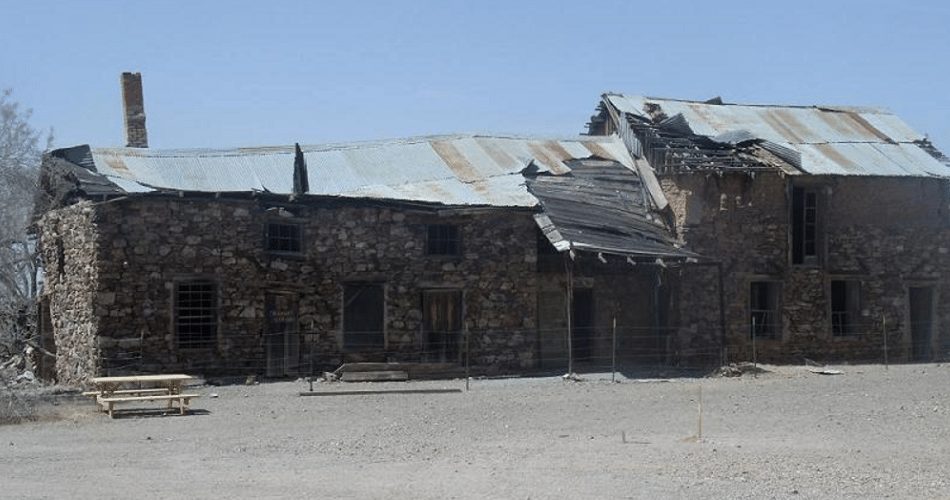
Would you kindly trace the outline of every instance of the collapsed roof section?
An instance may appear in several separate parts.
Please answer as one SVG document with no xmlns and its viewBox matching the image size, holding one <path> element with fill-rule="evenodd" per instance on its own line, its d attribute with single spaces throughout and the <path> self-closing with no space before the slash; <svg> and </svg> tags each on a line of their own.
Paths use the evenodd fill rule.
<svg viewBox="0 0 950 500">
<path fill-rule="evenodd" d="M 108 198 L 120 196 L 154 196 L 210 193 L 220 196 L 286 196 L 298 200 L 337 200 L 391 202 L 431 208 L 509 208 L 539 211 L 538 223 L 560 251 L 579 250 L 626 255 L 672 257 L 688 255 L 675 247 L 667 226 L 654 213 L 668 205 L 653 172 L 643 160 L 634 160 L 621 140 L 612 136 L 582 136 L 566 139 L 554 139 L 472 135 L 452 135 L 374 142 L 325 145 L 221 149 L 163 150 L 132 148 L 93 148 L 85 146 L 55 150 L 44 159 L 44 186 L 60 204 L 76 198 Z"/>
<path fill-rule="evenodd" d="M 543 233 L 558 251 L 585 251 L 633 257 L 685 258 L 694 255 L 677 247 L 666 226 L 651 210 L 649 191 L 638 172 L 627 168 L 615 161 L 596 158 L 569 160 L 570 172 L 559 175 L 544 173 L 526 176 L 528 189 L 540 201 L 543 211 L 534 216 Z"/>
<path fill-rule="evenodd" d="M 718 98 L 703 102 L 611 94 L 603 94 L 598 114 L 591 119 L 590 133 L 616 132 L 635 156 L 646 158 L 660 173 L 674 172 L 778 169 L 790 174 L 919 177 L 950 177 L 950 169 L 941 153 L 922 135 L 912 129 L 898 117 L 884 110 L 871 108 L 815 106 L 740 105 L 724 103 Z"/>
</svg>

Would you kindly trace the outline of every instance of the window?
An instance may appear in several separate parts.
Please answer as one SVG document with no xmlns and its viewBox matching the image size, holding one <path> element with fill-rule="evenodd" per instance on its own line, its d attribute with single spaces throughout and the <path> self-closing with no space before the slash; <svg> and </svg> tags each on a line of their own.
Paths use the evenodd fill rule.
<svg viewBox="0 0 950 500">
<path fill-rule="evenodd" d="M 809 264 L 816 263 L 818 258 L 818 193 L 814 190 L 795 186 L 792 191 L 792 264 Z"/>
<path fill-rule="evenodd" d="M 267 224 L 266 247 L 267 251 L 273 252 L 294 253 L 300 253 L 302 250 L 302 229 L 300 224 L 281 222 L 282 223 L 271 222 Z"/>
<path fill-rule="evenodd" d="M 832 280 L 831 285 L 831 311 L 832 333 L 835 336 L 857 335 L 857 322 L 860 315 L 860 282 L 852 280 Z"/>
<path fill-rule="evenodd" d="M 780 283 L 767 281 L 755 281 L 750 283 L 750 334 L 756 338 L 778 338 L 781 330 L 780 299 Z"/>
<path fill-rule="evenodd" d="M 175 302 L 175 325 L 178 348 L 207 348 L 215 346 L 217 334 L 217 298 L 214 284 L 207 281 L 179 282 L 176 287 Z"/>
<path fill-rule="evenodd" d="M 427 234 L 426 253 L 429 255 L 460 255 L 460 245 L 459 228 L 455 225 L 427 225 Z"/>
<path fill-rule="evenodd" d="M 343 346 L 345 351 L 370 351 L 383 349 L 385 341 L 384 330 L 384 292 L 382 284 L 374 283 L 350 283 L 344 285 L 343 330 Z"/>
</svg>

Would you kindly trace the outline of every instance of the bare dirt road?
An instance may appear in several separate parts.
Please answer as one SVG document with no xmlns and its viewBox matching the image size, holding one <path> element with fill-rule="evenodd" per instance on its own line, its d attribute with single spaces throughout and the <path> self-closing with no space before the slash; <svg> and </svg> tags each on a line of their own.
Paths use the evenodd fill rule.
<svg viewBox="0 0 950 500">
<path fill-rule="evenodd" d="M 686 379 L 611 384 L 594 376 L 577 383 L 554 378 L 473 381 L 470 392 L 442 394 L 399 394 L 317 397 L 298 397 L 307 384 L 294 382 L 199 388 L 207 396 L 192 403 L 203 415 L 109 418 L 95 413 L 91 401 L 59 405 L 60 420 L 0 426 L 0 496 L 7 498 L 522 498 L 950 498 L 950 365 L 846 366 L 840 376 L 816 375 L 801 367 L 781 367 L 759 377 Z M 372 384 L 318 384 L 317 390 L 348 389 L 465 388 L 462 381 Z M 699 387 L 703 393 L 703 436 L 697 440 Z"/>
</svg>

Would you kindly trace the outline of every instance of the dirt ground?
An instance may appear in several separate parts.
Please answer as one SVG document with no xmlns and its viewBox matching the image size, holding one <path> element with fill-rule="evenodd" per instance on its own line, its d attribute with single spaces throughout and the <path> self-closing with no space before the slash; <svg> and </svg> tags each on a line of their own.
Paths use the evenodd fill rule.
<svg viewBox="0 0 950 500">
<path fill-rule="evenodd" d="M 91 401 L 61 399 L 53 410 L 61 419 L 0 426 L 0 495 L 5 498 L 434 498 L 950 498 L 950 364 L 890 366 L 843 366 L 841 375 L 817 375 L 801 367 L 770 367 L 772 373 L 738 378 L 690 378 L 612 383 L 594 374 L 577 383 L 556 378 L 474 380 L 470 392 L 302 397 L 303 381 L 197 388 L 206 396 L 192 403 L 197 412 L 188 416 L 133 415 L 112 420 L 95 412 Z M 464 381 L 369 384 L 316 383 L 315 390 L 362 389 L 464 389 Z M 702 438 L 697 439 L 700 386 L 703 394 Z"/>
</svg>

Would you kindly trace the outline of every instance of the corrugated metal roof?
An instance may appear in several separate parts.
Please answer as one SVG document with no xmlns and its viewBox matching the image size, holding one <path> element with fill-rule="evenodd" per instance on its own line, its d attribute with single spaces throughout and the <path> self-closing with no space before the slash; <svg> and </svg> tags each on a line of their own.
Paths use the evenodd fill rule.
<svg viewBox="0 0 950 500">
<path fill-rule="evenodd" d="M 529 176 L 527 182 L 528 188 L 541 202 L 543 212 L 535 216 L 536 222 L 553 246 L 561 252 L 569 249 L 618 255 L 685 258 L 694 254 L 677 248 L 665 224 L 652 213 L 648 193 L 643 184 L 643 178 L 636 172 L 610 161 L 588 160 L 569 161 L 571 172 L 561 175 L 542 174 Z"/>
<path fill-rule="evenodd" d="M 614 137 L 579 137 L 558 139 L 471 135 L 425 137 L 377 142 L 301 146 L 307 165 L 310 194 L 441 203 L 449 205 L 517 206 L 526 207 L 537 206 L 537 200 L 527 192 L 521 172 L 532 162 L 538 170 L 562 173 L 569 171 L 565 161 L 594 156 L 616 161 L 630 169 L 635 169 L 633 160 L 620 140 Z M 129 148 L 91 148 L 90 153 L 94 169 L 128 193 L 157 189 L 212 192 L 264 191 L 282 194 L 293 193 L 294 146 L 253 148 L 157 150 Z"/>
<path fill-rule="evenodd" d="M 619 111 L 652 121 L 656 115 L 650 108 L 661 111 L 666 117 L 682 116 L 694 134 L 710 137 L 735 137 L 747 135 L 788 147 L 802 154 L 801 170 L 811 174 L 905 176 L 950 176 L 950 169 L 921 148 L 917 142 L 926 139 L 892 113 L 880 109 L 818 106 L 788 106 L 721 104 L 609 94 L 604 98 Z"/>
</svg>

